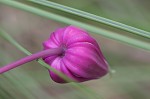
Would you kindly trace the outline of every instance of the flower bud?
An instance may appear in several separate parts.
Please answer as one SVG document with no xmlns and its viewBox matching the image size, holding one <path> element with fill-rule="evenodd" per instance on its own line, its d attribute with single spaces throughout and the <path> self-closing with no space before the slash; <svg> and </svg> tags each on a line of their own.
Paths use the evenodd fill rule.
<svg viewBox="0 0 150 99">
<path fill-rule="evenodd" d="M 62 54 L 58 55 L 48 56 L 43 58 L 43 60 L 53 68 L 61 72 L 67 76 L 68 77 L 76 81 L 81 82 L 94 79 L 97 79 L 103 76 L 108 73 L 108 65 L 102 53 L 98 44 L 95 39 L 90 36 L 86 31 L 74 26 L 67 26 L 69 27 L 61 28 L 57 30 L 51 34 L 50 38 L 43 43 L 44 49 L 44 50 L 49 49 L 61 47 L 63 48 L 63 50 Z M 67 83 L 63 79 L 53 72 L 54 71 L 49 70 L 50 75 L 52 79 L 56 82 L 61 83 Z"/>
</svg>

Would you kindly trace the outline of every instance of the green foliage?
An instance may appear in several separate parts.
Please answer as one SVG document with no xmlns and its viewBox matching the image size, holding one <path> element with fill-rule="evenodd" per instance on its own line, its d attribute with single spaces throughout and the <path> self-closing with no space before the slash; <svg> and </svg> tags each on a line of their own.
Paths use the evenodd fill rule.
<svg viewBox="0 0 150 99">
<path fill-rule="evenodd" d="M 130 45 L 135 46 L 139 48 L 145 49 L 146 50 L 150 50 L 150 46 L 149 46 L 150 44 L 146 42 L 139 39 L 138 40 L 134 38 L 129 37 L 116 33 L 112 31 L 101 28 L 96 27 L 96 26 L 80 22 L 81 21 L 78 21 L 68 18 L 65 17 L 60 15 L 45 11 L 38 8 L 27 5 L 16 1 L 9 1 L 9 0 L 7 1 L 4 0 L 0 1 L 0 2 L 17 8 L 20 9 L 36 14 L 40 16 L 41 16 L 55 20 L 61 22 L 68 24 L 70 24 L 78 26 L 86 29 L 87 30 L 91 31 L 91 32 L 99 34 L 105 37 L 107 37 L 118 41 L 123 42 Z M 115 27 L 119 28 L 124 29 L 131 32 L 136 34 L 139 35 L 149 38 L 150 37 L 150 33 L 139 29 L 134 28 L 130 26 L 124 25 L 120 23 L 108 20 L 109 19 L 103 20 L 99 20 L 101 19 L 101 17 L 97 17 L 100 18 L 94 21 L 102 22 L 103 21 L 103 23 L 108 24 Z M 96 16 L 89 14 L 87 14 L 85 15 L 90 17 L 87 17 L 94 20 L 95 19 L 94 17 Z M 85 12 L 82 14 L 83 13 L 75 13 L 78 14 L 78 15 L 84 17 L 83 14 L 85 13 L 87 12 Z M 59 8 L 58 10 L 60 10 Z"/>
</svg>

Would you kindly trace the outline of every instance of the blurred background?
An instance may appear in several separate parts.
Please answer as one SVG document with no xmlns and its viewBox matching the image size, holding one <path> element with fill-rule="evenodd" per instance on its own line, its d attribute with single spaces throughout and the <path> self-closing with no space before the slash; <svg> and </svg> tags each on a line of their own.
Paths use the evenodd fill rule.
<svg viewBox="0 0 150 99">
<path fill-rule="evenodd" d="M 86 86 L 102 97 L 102 99 L 150 99 L 150 52 L 140 49 L 129 46 L 120 42 L 108 39 L 96 34 L 90 33 L 98 42 L 100 45 L 103 53 L 111 67 L 115 72 L 114 74 L 106 76 L 100 79 L 96 80 L 88 81 L 81 84 Z M 85 99 L 88 98 L 81 93 L 78 89 L 73 88 L 71 84 L 58 84 L 54 82 L 50 79 L 48 71 L 35 61 L 33 61 L 22 66 L 18 68 L 12 70 L 0 76 L 0 99 Z M 61 23 L 51 20 L 20 10 L 0 4 L 0 28 L 2 28 L 7 32 L 20 44 L 31 52 L 34 53 L 42 50 L 42 42 L 49 37 L 50 33 L 51 33 L 56 29 L 60 27 L 66 26 L 66 24 Z M 129 25 L 148 31 L 150 31 L 150 5 L 150 0 L 78 0 L 74 1 L 68 0 L 50 0 L 55 2 L 75 8 L 79 9 L 101 16 L 107 18 Z M 7 41 L 0 36 L 0 66 L 2 66 L 26 56 L 26 55 L 19 50 Z M 49 10 L 51 8 L 46 8 Z"/>
</svg>

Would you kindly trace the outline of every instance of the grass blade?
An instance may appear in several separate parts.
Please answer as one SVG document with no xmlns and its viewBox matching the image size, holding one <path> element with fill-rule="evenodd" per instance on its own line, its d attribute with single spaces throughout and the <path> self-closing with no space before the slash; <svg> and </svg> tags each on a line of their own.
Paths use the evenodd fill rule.
<svg viewBox="0 0 150 99">
<path fill-rule="evenodd" d="M 9 35 L 4 31 L 5 30 L 0 29 L 0 36 L 7 40 L 8 41 L 12 43 L 10 44 L 12 44 L 17 48 L 23 52 L 28 55 L 31 55 L 31 53 L 20 45 Z"/>
<path fill-rule="evenodd" d="M 42 5 L 53 8 L 59 10 L 69 13 L 79 16 L 92 20 L 105 24 L 110 26 L 115 27 L 119 29 L 125 30 L 129 32 L 130 33 L 131 33 L 142 36 L 148 38 L 150 38 L 150 32 L 145 31 L 134 27 L 123 24 L 109 19 L 95 15 L 84 11 L 73 8 L 66 6 L 60 4 L 45 0 L 29 0 L 32 2 Z"/>
<path fill-rule="evenodd" d="M 113 39 L 127 44 L 134 46 L 138 48 L 140 48 L 150 51 L 150 44 L 143 41 L 142 41 L 128 37 L 124 36 L 120 34 L 117 34 L 111 31 L 103 29 L 87 24 L 71 19 L 65 17 L 49 12 L 43 10 L 27 5 L 20 3 L 16 1 L 6 0 L 1 0 L 0 2 L 7 5 L 20 9 L 25 11 L 30 12 L 37 15 L 47 18 L 55 20 L 59 22 L 66 23 L 66 24 L 70 24 L 78 26 L 90 31 L 101 35 L 105 37 Z"/>
</svg>

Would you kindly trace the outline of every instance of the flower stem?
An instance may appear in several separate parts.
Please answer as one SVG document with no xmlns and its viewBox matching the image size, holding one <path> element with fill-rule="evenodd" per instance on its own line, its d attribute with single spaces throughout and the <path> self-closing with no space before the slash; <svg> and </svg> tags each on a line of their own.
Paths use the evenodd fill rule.
<svg viewBox="0 0 150 99">
<path fill-rule="evenodd" d="M 47 56 L 54 55 L 58 55 L 62 53 L 63 51 L 64 50 L 60 47 L 61 48 L 56 48 L 44 50 L 36 53 L 23 58 L 19 60 L 7 65 L 0 68 L 0 74 L 4 73 L 8 71 L 21 65 L 34 60 L 37 59 Z"/>
</svg>

